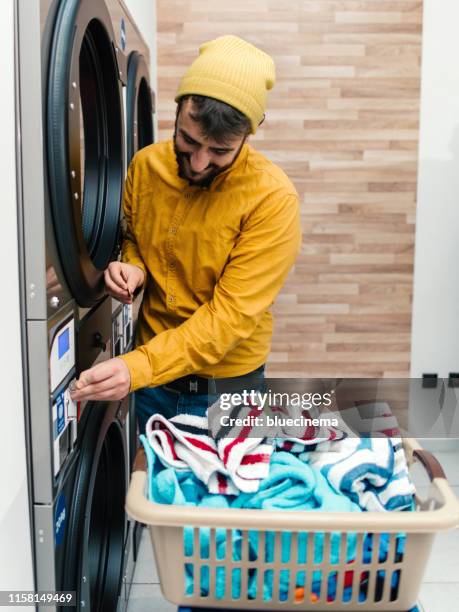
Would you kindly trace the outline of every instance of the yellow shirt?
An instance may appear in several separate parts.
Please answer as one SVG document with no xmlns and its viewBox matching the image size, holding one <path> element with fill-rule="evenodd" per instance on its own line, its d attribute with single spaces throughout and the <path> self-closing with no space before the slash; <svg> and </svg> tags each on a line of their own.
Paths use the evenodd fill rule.
<svg viewBox="0 0 459 612">
<path fill-rule="evenodd" d="M 207 377 L 233 377 L 250 372 L 265 362 L 269 352 L 272 332 L 272 316 L 269 310 L 297 255 L 301 242 L 298 194 L 283 171 L 245 143 L 233 165 L 216 177 L 207 189 L 193 186 L 178 176 L 173 144 L 171 140 L 151 145 L 139 151 L 131 163 L 125 185 L 124 208 L 126 231 L 122 249 L 122 261 L 137 265 L 146 273 L 145 290 L 137 328 L 136 349 L 122 356 L 131 374 L 131 391 L 147 386 L 157 386 L 192 373 Z"/>
</svg>

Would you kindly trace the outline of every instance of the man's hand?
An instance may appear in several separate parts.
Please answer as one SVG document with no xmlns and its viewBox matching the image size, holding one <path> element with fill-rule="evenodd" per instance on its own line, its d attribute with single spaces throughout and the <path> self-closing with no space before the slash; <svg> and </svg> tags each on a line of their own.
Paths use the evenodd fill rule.
<svg viewBox="0 0 459 612">
<path fill-rule="evenodd" d="M 107 293 L 124 304 L 130 304 L 133 300 L 133 295 L 136 289 L 144 284 L 144 273 L 142 269 L 135 265 L 115 261 L 110 263 L 104 273 L 105 285 Z"/>
<path fill-rule="evenodd" d="M 118 358 L 114 358 L 98 364 L 87 370 L 83 371 L 70 394 L 72 401 L 100 400 L 103 401 L 110 401 L 121 400 L 129 393 L 130 385 L 130 375 L 128 367 L 122 359 Z"/>
</svg>

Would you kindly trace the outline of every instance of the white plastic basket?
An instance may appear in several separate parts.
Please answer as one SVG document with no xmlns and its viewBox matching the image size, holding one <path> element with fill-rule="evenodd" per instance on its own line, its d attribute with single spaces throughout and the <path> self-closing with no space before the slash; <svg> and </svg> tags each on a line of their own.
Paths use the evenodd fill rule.
<svg viewBox="0 0 459 612">
<path fill-rule="evenodd" d="M 404 439 L 404 445 L 408 463 L 420 461 L 428 473 L 431 483 L 427 499 L 423 500 L 416 496 L 416 512 L 391 512 L 333 513 L 236 509 L 217 509 L 156 504 L 146 498 L 146 458 L 142 448 L 138 453 L 125 505 L 128 515 L 149 526 L 163 596 L 177 605 L 208 607 L 220 609 L 291 610 L 386 610 L 406 611 L 415 605 L 435 534 L 459 526 L 459 503 L 449 485 L 439 462 L 413 439 Z M 347 554 L 350 538 L 355 546 L 355 554 L 351 560 Z M 222 539 L 222 532 L 226 543 L 224 556 L 215 542 Z M 189 545 L 184 547 L 185 529 Z M 301 575 L 303 587 L 296 587 Z M 235 556 L 236 539 L 239 552 Z M 372 551 L 368 555 L 368 541 Z M 281 582 L 284 587 L 280 598 Z M 195 588 L 190 592 L 191 582 Z"/>
</svg>

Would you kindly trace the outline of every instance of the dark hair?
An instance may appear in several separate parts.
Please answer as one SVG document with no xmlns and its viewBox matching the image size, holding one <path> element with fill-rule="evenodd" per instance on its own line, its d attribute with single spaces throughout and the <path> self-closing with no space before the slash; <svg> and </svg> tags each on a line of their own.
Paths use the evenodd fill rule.
<svg viewBox="0 0 459 612">
<path fill-rule="evenodd" d="M 200 125 L 204 136 L 214 140 L 219 143 L 226 144 L 231 137 L 246 135 L 250 133 L 251 129 L 251 124 L 248 118 L 238 110 L 231 106 L 219 100 L 201 95 L 185 95 L 178 100 L 177 114 L 179 113 L 184 102 L 188 99 L 192 100 L 193 109 L 189 116 Z"/>
</svg>

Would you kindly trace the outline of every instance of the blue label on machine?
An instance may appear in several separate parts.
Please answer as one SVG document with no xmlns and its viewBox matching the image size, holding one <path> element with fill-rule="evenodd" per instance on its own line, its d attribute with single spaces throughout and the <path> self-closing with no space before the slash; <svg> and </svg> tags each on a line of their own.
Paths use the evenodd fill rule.
<svg viewBox="0 0 459 612">
<path fill-rule="evenodd" d="M 56 547 L 61 544 L 64 536 L 65 531 L 66 517 L 66 501 L 65 496 L 63 492 L 61 492 L 58 498 L 56 505 L 54 517 L 54 523 L 55 545 Z"/>
<path fill-rule="evenodd" d="M 56 425 L 57 433 L 56 437 L 58 437 L 65 428 L 66 424 L 65 406 L 64 397 L 64 390 L 57 396 L 56 403 L 56 408 L 57 414 Z"/>
<path fill-rule="evenodd" d="M 125 50 L 126 46 L 126 28 L 124 19 L 122 17 L 120 25 L 120 37 L 121 47 L 123 51 Z"/>
</svg>

